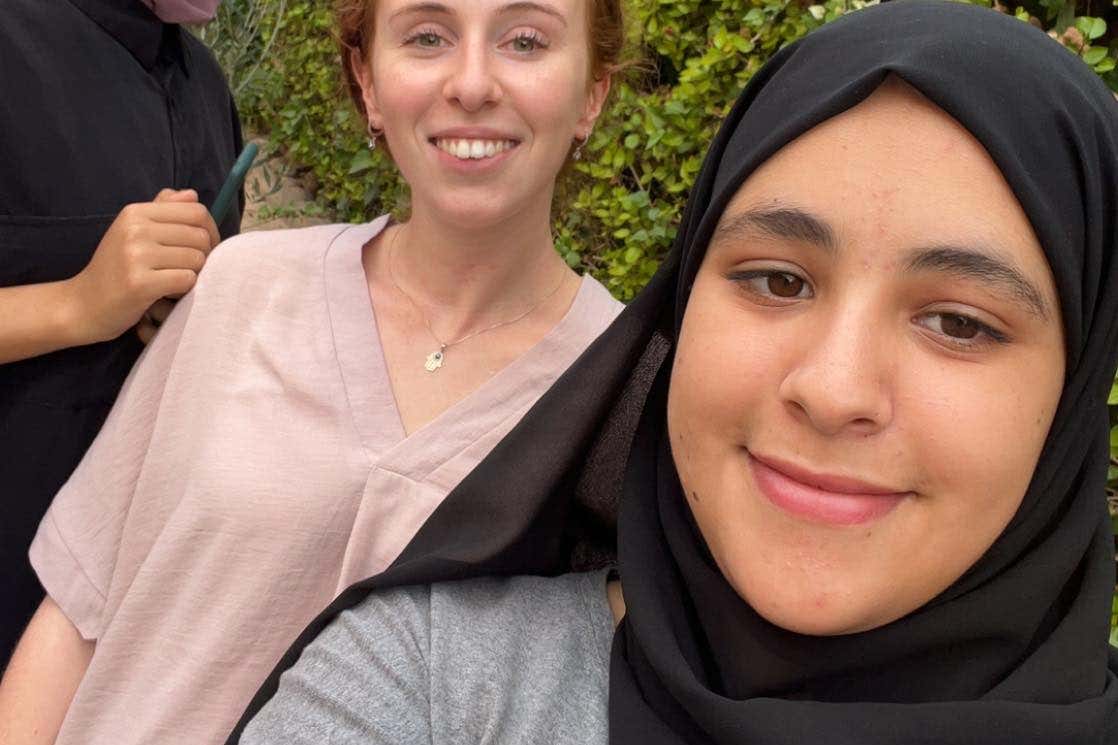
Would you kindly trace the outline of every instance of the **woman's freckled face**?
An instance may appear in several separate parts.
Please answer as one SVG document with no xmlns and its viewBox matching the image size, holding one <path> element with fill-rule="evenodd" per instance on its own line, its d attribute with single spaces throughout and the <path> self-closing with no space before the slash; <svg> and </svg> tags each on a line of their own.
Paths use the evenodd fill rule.
<svg viewBox="0 0 1118 745">
<path fill-rule="evenodd" d="M 902 83 L 889 81 L 865 102 L 817 127 L 783 148 L 749 177 L 723 214 L 690 294 L 672 373 L 667 417 L 675 462 L 693 514 L 720 568 L 737 592 L 768 620 L 789 630 L 816 635 L 844 634 L 878 627 L 916 610 L 952 584 L 989 548 L 1019 508 L 1051 423 L 1064 381 L 1064 350 L 1058 298 L 1044 254 L 1019 203 L 986 151 L 961 125 Z"/>
<path fill-rule="evenodd" d="M 588 136 L 609 88 L 608 79 L 592 81 L 586 0 L 547 0 L 513 4 L 503 0 L 442 0 L 435 4 L 401 0 L 378 1 L 369 55 L 355 64 L 371 122 L 383 132 L 396 163 L 412 190 L 413 205 L 465 223 L 490 224 L 527 212 L 548 212 L 556 177 L 576 139 Z"/>
</svg>

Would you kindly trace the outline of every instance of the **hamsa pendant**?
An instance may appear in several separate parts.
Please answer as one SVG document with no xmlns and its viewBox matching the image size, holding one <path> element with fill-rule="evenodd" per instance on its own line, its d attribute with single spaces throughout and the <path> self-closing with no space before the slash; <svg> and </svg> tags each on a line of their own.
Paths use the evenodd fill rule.
<svg viewBox="0 0 1118 745">
<path fill-rule="evenodd" d="M 434 372 L 440 368 L 443 364 L 444 358 L 443 350 L 439 349 L 431 353 L 426 357 L 425 368 L 428 372 Z"/>
</svg>

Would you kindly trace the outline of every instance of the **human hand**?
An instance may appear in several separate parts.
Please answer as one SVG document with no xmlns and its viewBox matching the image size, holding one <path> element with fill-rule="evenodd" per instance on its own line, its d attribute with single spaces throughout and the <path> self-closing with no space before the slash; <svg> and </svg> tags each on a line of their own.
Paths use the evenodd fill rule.
<svg viewBox="0 0 1118 745">
<path fill-rule="evenodd" d="M 113 339 L 137 324 L 149 309 L 156 311 L 149 317 L 161 321 L 169 312 L 169 307 L 158 303 L 162 298 L 182 296 L 193 287 L 209 253 L 220 240 L 217 227 L 193 190 L 176 191 L 164 189 L 151 202 L 127 205 L 120 213 L 105 234 L 86 268 L 67 282 L 71 302 L 75 345 Z M 152 336 L 144 329 L 136 329 L 145 343 Z"/>
</svg>

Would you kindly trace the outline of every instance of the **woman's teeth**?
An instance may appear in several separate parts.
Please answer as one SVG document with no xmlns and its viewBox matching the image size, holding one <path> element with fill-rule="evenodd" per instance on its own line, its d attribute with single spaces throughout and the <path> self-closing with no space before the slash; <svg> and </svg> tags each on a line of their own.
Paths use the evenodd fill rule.
<svg viewBox="0 0 1118 745">
<path fill-rule="evenodd" d="M 436 147 L 459 159 L 480 159 L 492 157 L 515 146 L 515 142 L 508 140 L 453 139 L 439 138 L 435 140 Z"/>
</svg>

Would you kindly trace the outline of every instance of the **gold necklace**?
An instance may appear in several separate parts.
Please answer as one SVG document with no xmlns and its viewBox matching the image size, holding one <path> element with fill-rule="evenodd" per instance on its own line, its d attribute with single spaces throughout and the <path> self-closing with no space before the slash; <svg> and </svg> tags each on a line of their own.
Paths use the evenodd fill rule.
<svg viewBox="0 0 1118 745">
<path fill-rule="evenodd" d="M 435 333 L 427 316 L 416 302 L 397 282 L 394 274 L 393 263 L 396 241 L 401 225 L 393 235 L 387 258 L 389 277 L 395 289 L 405 297 L 422 318 L 429 333 L 439 345 L 438 349 L 433 351 L 426 356 L 424 368 L 428 372 L 435 372 L 444 364 L 446 357 L 446 350 L 483 333 L 513 324 L 525 318 L 550 298 L 556 294 L 565 281 L 568 272 L 563 271 L 559 281 L 552 290 L 525 311 L 514 318 L 499 322 L 472 332 L 452 341 L 444 341 Z"/>
</svg>

